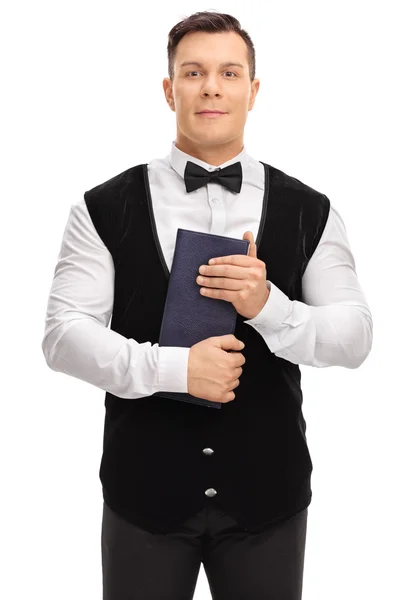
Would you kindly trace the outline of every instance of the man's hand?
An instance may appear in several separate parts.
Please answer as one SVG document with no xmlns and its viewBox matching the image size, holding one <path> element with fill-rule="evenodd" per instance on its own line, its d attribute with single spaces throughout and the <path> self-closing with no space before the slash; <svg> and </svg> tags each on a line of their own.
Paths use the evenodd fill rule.
<svg viewBox="0 0 400 600">
<path fill-rule="evenodd" d="M 256 249 L 252 232 L 247 231 L 242 238 L 250 240 L 249 255 L 236 255 L 212 258 L 207 265 L 202 265 L 199 269 L 200 276 L 195 279 L 199 285 L 203 286 L 200 291 L 205 296 L 232 302 L 237 312 L 247 319 L 252 319 L 262 310 L 269 296 L 269 291 L 267 285 L 267 275 L 265 263 L 257 258 Z"/>
</svg>

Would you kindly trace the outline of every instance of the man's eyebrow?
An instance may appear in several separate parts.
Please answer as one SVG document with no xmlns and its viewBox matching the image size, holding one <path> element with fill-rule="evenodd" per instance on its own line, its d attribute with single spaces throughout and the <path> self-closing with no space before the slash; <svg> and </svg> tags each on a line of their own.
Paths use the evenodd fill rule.
<svg viewBox="0 0 400 600">
<path fill-rule="evenodd" d="M 219 67 L 225 67 L 236 66 L 241 68 L 245 68 L 244 67 L 241 63 L 238 63 L 229 61 L 220 64 Z M 195 65 L 199 67 L 205 66 L 201 63 L 196 61 L 186 61 L 182 63 L 178 66 L 182 67 L 190 65 Z"/>
</svg>

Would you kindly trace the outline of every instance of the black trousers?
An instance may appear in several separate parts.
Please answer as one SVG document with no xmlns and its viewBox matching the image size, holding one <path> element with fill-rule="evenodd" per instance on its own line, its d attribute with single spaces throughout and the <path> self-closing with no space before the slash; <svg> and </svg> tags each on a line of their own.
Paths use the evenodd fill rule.
<svg viewBox="0 0 400 600">
<path fill-rule="evenodd" d="M 114 512 L 104 501 L 101 537 L 103 587 L 103 600 L 189 600 L 193 598 L 201 564 L 203 564 L 213 600 L 301 600 L 308 508 L 285 522 L 268 527 L 260 533 L 252 534 L 241 529 L 235 520 L 211 504 L 180 526 L 175 532 L 166 534 L 154 534 L 129 523 Z"/>
</svg>

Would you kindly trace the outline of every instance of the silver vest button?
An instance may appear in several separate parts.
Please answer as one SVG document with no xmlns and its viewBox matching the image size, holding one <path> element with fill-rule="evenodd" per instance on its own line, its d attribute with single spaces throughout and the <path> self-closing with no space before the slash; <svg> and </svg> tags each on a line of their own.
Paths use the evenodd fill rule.
<svg viewBox="0 0 400 600">
<path fill-rule="evenodd" d="M 204 448 L 203 451 L 204 454 L 207 455 L 211 455 L 215 452 L 210 448 Z"/>
<path fill-rule="evenodd" d="M 209 497 L 215 496 L 217 493 L 217 491 L 213 488 L 208 488 L 205 492 L 205 494 Z"/>
</svg>

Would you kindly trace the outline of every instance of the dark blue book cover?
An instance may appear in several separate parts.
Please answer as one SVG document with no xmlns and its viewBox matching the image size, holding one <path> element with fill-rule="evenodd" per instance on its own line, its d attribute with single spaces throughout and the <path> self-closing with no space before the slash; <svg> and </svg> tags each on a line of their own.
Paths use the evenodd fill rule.
<svg viewBox="0 0 400 600">
<path fill-rule="evenodd" d="M 237 313 L 232 303 L 217 299 L 200 295 L 200 286 L 196 280 L 199 274 L 199 267 L 203 264 L 207 265 L 211 258 L 240 254 L 247 255 L 250 242 L 242 239 L 178 228 L 175 247 L 159 339 L 159 346 L 167 346 L 190 347 L 199 342 L 210 337 L 235 333 Z M 162 391 L 154 394 L 155 395 L 216 408 L 221 408 L 221 403 L 199 398 L 187 393 Z"/>
</svg>

